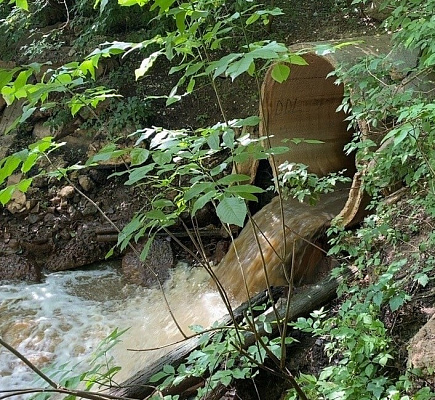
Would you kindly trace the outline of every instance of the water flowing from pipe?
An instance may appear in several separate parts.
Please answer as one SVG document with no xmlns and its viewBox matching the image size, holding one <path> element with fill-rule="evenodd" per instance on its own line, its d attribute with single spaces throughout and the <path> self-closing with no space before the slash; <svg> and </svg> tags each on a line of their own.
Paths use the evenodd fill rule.
<svg viewBox="0 0 435 400">
<path fill-rule="evenodd" d="M 293 266 L 293 284 L 312 283 L 317 279 L 321 262 L 324 258 L 324 254 L 317 246 L 316 242 L 334 217 L 341 211 L 348 197 L 348 188 L 323 195 L 320 201 L 314 207 L 291 198 L 282 201 L 282 213 L 279 198 L 275 198 L 258 212 L 242 231 L 239 236 L 232 244 L 228 252 L 216 269 L 216 274 L 220 282 L 240 302 L 247 300 L 248 294 L 245 288 L 244 280 L 250 296 L 267 288 L 266 279 L 266 273 L 271 286 L 288 286 L 291 275 L 290 271 Z M 285 238 L 282 231 L 285 225 Z M 284 226 L 282 219 L 284 215 Z"/>
<path fill-rule="evenodd" d="M 0 336 L 41 368 L 54 361 L 60 364 L 70 360 L 74 364 L 86 358 L 95 350 L 98 343 L 117 327 L 121 329 L 130 327 L 112 353 L 116 364 L 124 368 L 115 380 L 118 384 L 170 349 L 166 348 L 159 352 L 131 352 L 126 349 L 142 349 L 163 346 L 182 339 L 163 301 L 159 290 L 125 284 L 116 268 L 106 266 L 98 269 L 60 272 L 48 275 L 43 283 L 29 285 L 25 283 L 6 284 L 0 285 Z M 312 207 L 292 199 L 283 201 L 285 240 L 282 231 L 281 207 L 277 198 L 254 215 L 254 219 L 261 251 L 253 233 L 252 224 L 248 223 L 215 271 L 223 286 L 234 296 L 236 305 L 247 298 L 243 277 L 245 276 L 249 294 L 252 295 L 266 288 L 265 269 L 271 286 L 288 285 L 290 266 L 294 268 L 294 282 L 301 283 L 317 277 L 319 263 L 324 256 L 313 244 L 334 216 L 338 214 L 347 198 L 348 191 L 344 190 L 323 196 L 317 206 Z M 173 313 L 185 333 L 192 334 L 188 327 L 196 324 L 207 327 L 226 313 L 224 305 L 203 269 L 179 265 L 165 285 L 166 294 Z M 31 385 L 34 375 L 27 367 L 4 349 L 0 347 L 0 390 L 9 390 Z"/>
</svg>

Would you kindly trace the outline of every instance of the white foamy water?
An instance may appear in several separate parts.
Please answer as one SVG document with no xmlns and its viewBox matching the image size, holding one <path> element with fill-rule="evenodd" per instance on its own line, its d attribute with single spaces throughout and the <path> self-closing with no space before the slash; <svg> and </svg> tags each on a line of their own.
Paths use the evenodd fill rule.
<svg viewBox="0 0 435 400">
<path fill-rule="evenodd" d="M 59 364 L 69 361 L 72 365 L 89 357 L 101 341 L 117 327 L 121 329 L 130 327 L 114 350 L 115 363 L 123 368 L 116 381 L 121 382 L 169 349 L 156 352 L 130 352 L 129 348 L 149 348 L 161 346 L 181 339 L 182 337 L 172 320 L 159 290 L 124 284 L 116 268 L 106 266 L 99 269 L 61 272 L 51 274 L 40 284 L 17 283 L 0 285 L 0 336 L 40 368 L 48 366 L 52 362 Z M 196 323 L 207 327 L 226 313 L 225 307 L 217 294 L 209 287 L 207 274 L 199 269 L 191 269 L 184 265 L 179 265 L 164 288 L 172 310 L 186 334 L 192 334 L 188 327 Z M 34 386 L 35 374 L 11 353 L 0 346 L 0 391 Z"/>
</svg>

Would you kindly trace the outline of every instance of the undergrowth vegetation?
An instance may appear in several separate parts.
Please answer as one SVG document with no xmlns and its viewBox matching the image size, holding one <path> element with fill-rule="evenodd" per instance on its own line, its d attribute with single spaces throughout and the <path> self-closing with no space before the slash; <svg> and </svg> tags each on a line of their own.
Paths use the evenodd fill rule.
<svg viewBox="0 0 435 400">
<path fill-rule="evenodd" d="M 435 389 L 419 378 L 422 372 L 393 363 L 397 356 L 392 335 L 393 328 L 384 318 L 404 308 L 416 291 L 433 283 L 435 257 L 433 250 L 435 236 L 428 221 L 425 243 L 415 243 L 410 239 L 419 231 L 422 215 L 434 218 L 435 140 L 433 86 L 430 77 L 435 65 L 434 17 L 435 1 L 389 0 L 384 3 L 394 10 L 385 23 L 385 29 L 393 32 L 394 43 L 416 53 L 414 65 L 393 69 L 387 57 L 366 59 L 350 68 L 337 69 L 337 79 L 346 85 L 346 94 L 341 108 L 347 112 L 349 124 L 357 133 L 345 150 L 355 152 L 364 190 L 371 196 L 370 215 L 354 230 L 344 230 L 338 222 L 329 229 L 330 256 L 340 261 L 341 267 L 333 271 L 334 277 L 346 276 L 350 267 L 353 274 L 339 286 L 339 306 L 329 311 L 317 310 L 309 317 L 292 322 L 285 317 L 271 321 L 262 316 L 254 320 L 251 309 L 241 323 L 234 321 L 234 326 L 213 326 L 213 337 L 201 327 L 195 327 L 196 332 L 203 335 L 198 348 L 178 368 L 168 365 L 151 380 L 157 387 L 153 398 L 178 399 L 178 395 L 163 395 L 166 388 L 192 376 L 207 378 L 195 395 L 199 400 L 219 385 L 228 386 L 238 379 L 254 378 L 268 359 L 267 371 L 289 383 L 284 399 L 432 399 Z M 154 236 L 161 230 L 167 231 L 187 213 L 195 230 L 197 211 L 211 204 L 228 234 L 232 235 L 231 225 L 244 226 L 251 218 L 246 202 L 255 201 L 263 189 L 250 183 L 250 176 L 238 172 L 236 168 L 246 161 L 268 159 L 289 150 L 287 146 L 270 148 L 262 142 L 269 139 L 251 137 L 248 132 L 261 123 L 258 116 L 230 120 L 223 109 L 216 79 L 224 77 L 232 81 L 247 73 L 259 83 L 265 70 L 273 64 L 272 77 L 278 82 L 286 81 L 293 65 L 306 65 L 303 55 L 289 52 L 286 45 L 272 40 L 250 39 L 249 32 L 266 29 L 282 12 L 277 6 L 261 7 L 255 2 L 239 0 L 230 4 L 217 0 L 201 0 L 182 3 L 171 1 L 120 0 L 119 4 L 105 0 L 95 2 L 99 16 L 94 20 L 95 11 L 83 2 L 77 2 L 71 12 L 75 16 L 73 25 L 84 24 L 85 34 L 75 43 L 80 50 L 96 35 L 132 24 L 145 32 L 137 43 L 114 40 L 103 43 L 82 59 L 55 68 L 42 62 L 0 70 L 0 91 L 8 106 L 19 100 L 24 101 L 23 114 L 10 126 L 9 131 L 27 121 L 36 111 L 67 110 L 74 116 L 86 109 L 92 114 L 92 128 L 109 131 L 108 144 L 84 163 L 48 172 L 52 176 L 66 180 L 71 170 L 90 168 L 110 159 L 128 160 L 128 168 L 111 175 L 125 177 L 125 184 L 141 191 L 147 204 L 119 233 L 117 246 L 122 250 L 146 235 L 150 238 L 141 254 L 142 260 L 146 258 Z M 143 99 L 136 96 L 120 101 L 117 90 L 98 84 L 97 73 L 100 62 L 111 57 L 126 57 L 131 53 L 138 53 L 142 60 L 133 73 L 138 81 L 151 71 L 158 58 L 164 57 L 172 65 L 169 74 L 179 74 L 170 93 Z M 223 121 L 209 127 L 176 129 L 148 126 L 152 113 L 151 101 L 158 97 L 170 106 L 193 92 L 199 83 L 205 82 L 213 88 Z M 40 158 L 48 158 L 58 146 L 50 137 L 0 160 L 0 202 L 7 205 L 16 190 L 26 192 L 34 177 L 31 173 Z M 346 180 L 339 173 L 320 178 L 309 173 L 306 166 L 286 164 L 275 174 L 281 181 L 274 186 L 280 196 L 288 195 L 315 202 L 320 193 L 331 191 L 336 182 Z M 329 365 L 318 374 L 294 373 L 285 365 L 295 339 L 288 335 L 292 328 L 324 339 Z M 10 40 L 20 40 L 13 35 L 23 35 L 39 14 L 31 9 L 43 3 L 18 0 L 4 9 L 7 22 L 1 29 Z M 83 393 L 70 393 L 71 399 L 100 385 L 115 382 L 117 367 L 110 367 L 102 373 L 99 365 L 86 373 L 61 379 L 62 390 L 74 390 L 82 381 L 87 382 Z M 408 189 L 403 201 L 412 210 L 407 217 L 407 229 L 398 228 L 396 224 L 402 210 L 394 201 L 404 186 Z M 129 129 L 128 146 L 118 145 L 115 131 Z M 7 178 L 17 171 L 23 172 L 24 180 L 6 187 Z M 115 119 L 107 121 L 104 112 L 99 114 L 93 110 L 104 102 L 110 103 L 105 113 L 116 115 Z M 191 235 L 199 254 L 204 255 L 200 234 Z M 255 343 L 244 348 L 246 331 L 255 335 Z M 231 306 L 225 289 L 215 282 L 231 313 Z M 214 276 L 206 256 L 197 261 Z M 364 7 L 366 0 L 353 0 L 352 5 Z M 108 340 L 109 345 L 119 339 L 116 331 Z M 147 186 L 159 189 L 150 197 L 147 193 Z M 93 393 L 91 398 L 108 398 L 102 393 Z M 267 336 L 275 329 L 280 333 L 274 339 Z M 348 82 L 358 82 L 358 87 L 347 87 Z M 288 146 L 304 139 L 293 139 Z M 31 45 L 28 50 L 38 55 Z M 62 14 L 66 22 L 71 16 Z"/>
</svg>

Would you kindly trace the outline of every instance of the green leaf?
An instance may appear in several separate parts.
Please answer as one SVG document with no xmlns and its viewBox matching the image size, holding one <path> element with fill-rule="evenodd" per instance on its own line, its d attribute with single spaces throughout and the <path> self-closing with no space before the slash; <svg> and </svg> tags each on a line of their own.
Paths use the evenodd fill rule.
<svg viewBox="0 0 435 400">
<path fill-rule="evenodd" d="M 271 154 L 275 155 L 284 154 L 289 151 L 289 148 L 285 146 L 276 146 L 278 147 L 273 147 L 267 150 L 266 151 L 267 154 Z"/>
<path fill-rule="evenodd" d="M 16 6 L 20 8 L 26 10 L 24 11 L 28 11 L 28 5 L 27 0 L 16 0 Z"/>
<path fill-rule="evenodd" d="M 7 204 L 10 200 L 14 191 L 15 191 L 15 185 L 11 185 L 2 190 L 0 190 L 0 202 L 3 206 Z"/>
<path fill-rule="evenodd" d="M 234 185 L 229 187 L 224 191 L 228 192 L 233 193 L 261 193 L 265 192 L 265 190 L 259 187 L 252 185 Z"/>
<path fill-rule="evenodd" d="M 155 236 L 154 234 L 153 236 L 149 237 L 149 238 L 145 244 L 144 247 L 141 252 L 140 256 L 140 260 L 143 262 L 145 261 L 149 253 L 149 251 L 154 240 Z"/>
<path fill-rule="evenodd" d="M 425 287 L 429 281 L 429 278 L 427 274 L 417 274 L 416 276 L 416 280 L 421 286 Z"/>
<path fill-rule="evenodd" d="M 0 184 L 1 184 L 17 169 L 21 162 L 20 158 L 15 155 L 12 155 L 8 157 L 7 156 L 6 161 L 0 169 Z"/>
<path fill-rule="evenodd" d="M 194 78 L 191 78 L 188 85 L 186 89 L 186 93 L 191 93 L 193 90 L 195 86 L 196 81 L 195 80 Z"/>
<path fill-rule="evenodd" d="M 36 109 L 36 107 L 30 107 L 24 106 L 23 108 L 23 112 L 21 115 L 20 120 L 19 118 L 19 123 L 23 123 L 24 122 L 33 114 Z"/>
<path fill-rule="evenodd" d="M 185 24 L 186 11 L 182 10 L 183 11 L 177 12 L 176 17 L 176 26 L 180 33 L 183 33 L 185 30 L 186 25 Z"/>
<path fill-rule="evenodd" d="M 256 22 L 260 17 L 261 16 L 257 13 L 253 13 L 246 21 L 246 25 L 250 25 Z"/>
<path fill-rule="evenodd" d="M 174 204 L 171 200 L 165 199 L 159 199 L 152 202 L 152 204 L 153 208 L 158 208 L 173 207 L 174 205 Z"/>
<path fill-rule="evenodd" d="M 24 193 L 27 191 L 31 184 L 33 179 L 32 178 L 28 178 L 20 181 L 16 186 L 16 188 L 20 191 Z"/>
<path fill-rule="evenodd" d="M 208 191 L 214 189 L 214 184 L 210 182 L 199 182 L 195 184 L 185 192 L 184 197 L 184 201 L 188 201 L 198 196 L 200 193 Z"/>
<path fill-rule="evenodd" d="M 171 365 L 164 365 L 163 367 L 163 371 L 167 374 L 173 374 L 171 375 L 175 374 L 175 370 L 173 366 Z"/>
<path fill-rule="evenodd" d="M 295 54 L 291 54 L 289 57 L 289 61 L 291 64 L 303 66 L 308 65 L 308 62 L 301 56 Z"/>
<path fill-rule="evenodd" d="M 148 159 L 149 155 L 149 150 L 142 148 L 135 148 L 131 151 L 130 155 L 131 159 L 131 165 L 133 166 L 142 164 Z"/>
<path fill-rule="evenodd" d="M 196 200 L 193 206 L 191 214 L 192 214 L 193 217 L 195 215 L 197 210 L 201 209 L 211 200 L 215 197 L 217 193 L 213 189 L 213 191 L 208 192 Z"/>
<path fill-rule="evenodd" d="M 225 197 L 219 204 L 216 209 L 217 216 L 218 216 L 222 223 L 231 224 L 243 227 L 244 223 L 247 213 L 247 208 L 245 203 L 242 199 L 235 197 Z"/>
<path fill-rule="evenodd" d="M 178 88 L 176 85 L 171 91 L 168 97 L 166 102 L 166 106 L 169 106 L 181 100 L 182 96 L 176 94 L 178 89 Z"/>
<path fill-rule="evenodd" d="M 405 300 L 404 296 L 402 295 L 395 295 L 397 296 L 393 296 L 389 301 L 389 305 L 392 312 L 396 311 L 404 304 Z"/>
<path fill-rule="evenodd" d="M 257 116 L 251 116 L 240 120 L 238 120 L 231 126 L 237 127 L 250 126 L 254 126 L 258 125 L 261 121 L 261 118 Z"/>
<path fill-rule="evenodd" d="M 136 183 L 146 177 L 147 174 L 151 171 L 152 171 L 156 164 L 152 163 L 147 165 L 130 170 L 129 178 L 125 183 L 125 185 L 132 185 Z"/>
<path fill-rule="evenodd" d="M 207 139 L 207 143 L 212 150 L 219 150 L 220 148 L 219 143 L 220 145 L 220 141 L 219 134 L 217 131 L 212 131 L 210 135 L 209 135 Z"/>
<path fill-rule="evenodd" d="M 172 161 L 172 156 L 169 152 L 159 151 L 158 152 L 154 152 L 152 155 L 153 160 L 160 166 L 162 166 Z"/>
<path fill-rule="evenodd" d="M 251 177 L 247 175 L 243 174 L 231 174 L 222 178 L 217 181 L 217 184 L 222 185 L 229 185 L 233 183 L 238 182 L 250 181 Z"/>
<path fill-rule="evenodd" d="M 279 63 L 274 65 L 271 74 L 272 77 L 276 82 L 281 83 L 287 80 L 290 74 L 290 67 L 285 64 Z"/>
<path fill-rule="evenodd" d="M 234 62 L 229 66 L 228 67 L 226 71 L 226 75 L 231 77 L 233 81 L 237 77 L 250 69 L 251 65 L 254 61 L 254 59 L 251 55 L 247 54 L 246 54 L 239 60 Z"/>
<path fill-rule="evenodd" d="M 162 371 L 160 371 L 152 376 L 149 381 L 152 383 L 158 382 L 169 375 Z"/>
<path fill-rule="evenodd" d="M 85 75 L 87 75 L 88 71 L 91 75 L 92 79 L 96 80 L 94 79 L 96 78 L 95 73 L 95 67 L 92 59 L 90 59 L 83 61 L 78 67 L 81 72 Z M 70 79 L 67 83 L 71 82 L 71 76 Z M 66 74 L 64 74 L 64 76 L 69 76 Z M 61 82 L 64 83 L 66 82 Z"/>
</svg>

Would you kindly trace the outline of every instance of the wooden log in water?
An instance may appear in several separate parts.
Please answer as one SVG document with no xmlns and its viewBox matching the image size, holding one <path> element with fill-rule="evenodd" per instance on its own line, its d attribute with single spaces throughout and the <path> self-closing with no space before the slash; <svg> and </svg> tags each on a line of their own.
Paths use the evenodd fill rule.
<svg viewBox="0 0 435 400">
<path fill-rule="evenodd" d="M 177 347 L 169 352 L 165 355 L 131 377 L 122 383 L 117 387 L 111 389 L 110 394 L 116 396 L 141 399 L 153 392 L 155 387 L 160 382 L 150 384 L 150 378 L 162 369 L 164 365 L 171 365 L 176 368 L 185 361 L 185 358 L 194 350 L 199 348 L 200 336 L 195 336 L 186 340 Z M 251 305 L 253 306 L 264 304 L 270 299 L 269 292 L 265 291 L 258 294 L 251 299 Z M 247 301 L 233 311 L 234 318 L 237 322 L 241 321 L 245 313 L 249 307 Z M 283 288 L 271 288 L 271 297 L 276 301 L 283 293 Z M 230 315 L 226 315 L 219 321 L 227 325 L 232 323 L 232 319 Z M 182 382 L 183 387 L 188 388 L 196 384 L 191 380 L 188 382 Z M 183 391 L 184 389 L 179 386 L 178 390 Z M 209 333 L 211 338 L 214 333 Z"/>
<path fill-rule="evenodd" d="M 122 383 L 117 387 L 111 389 L 109 393 L 116 396 L 141 399 L 149 395 L 153 392 L 155 387 L 159 382 L 151 384 L 149 379 L 162 369 L 164 365 L 171 365 L 176 368 L 185 361 L 186 357 L 194 350 L 199 348 L 199 336 L 188 339 L 175 349 L 171 351 L 167 354 Z M 292 298 L 288 314 L 289 320 L 293 320 L 299 316 L 306 315 L 330 301 L 336 296 L 336 292 L 339 282 L 328 277 L 326 277 L 317 284 L 299 290 Z M 181 393 L 187 388 L 193 386 L 198 383 L 199 379 L 196 380 L 191 379 L 183 381 L 182 386 L 168 390 L 168 394 Z M 250 302 L 254 305 L 263 304 L 267 301 L 268 297 L 267 293 L 263 292 L 253 298 Z M 286 314 L 287 305 L 285 301 L 280 301 L 276 306 L 278 313 L 278 318 L 283 319 Z M 241 319 L 244 313 L 248 308 L 248 304 L 244 303 L 234 311 L 236 319 Z M 256 339 L 253 333 L 246 334 L 244 348 L 249 347 Z M 276 321 L 276 314 L 270 309 L 265 312 L 267 322 L 271 322 Z M 226 323 L 231 323 L 231 318 L 227 316 L 222 320 Z M 262 336 L 266 335 L 266 332 L 259 330 L 258 334 Z"/>
</svg>

